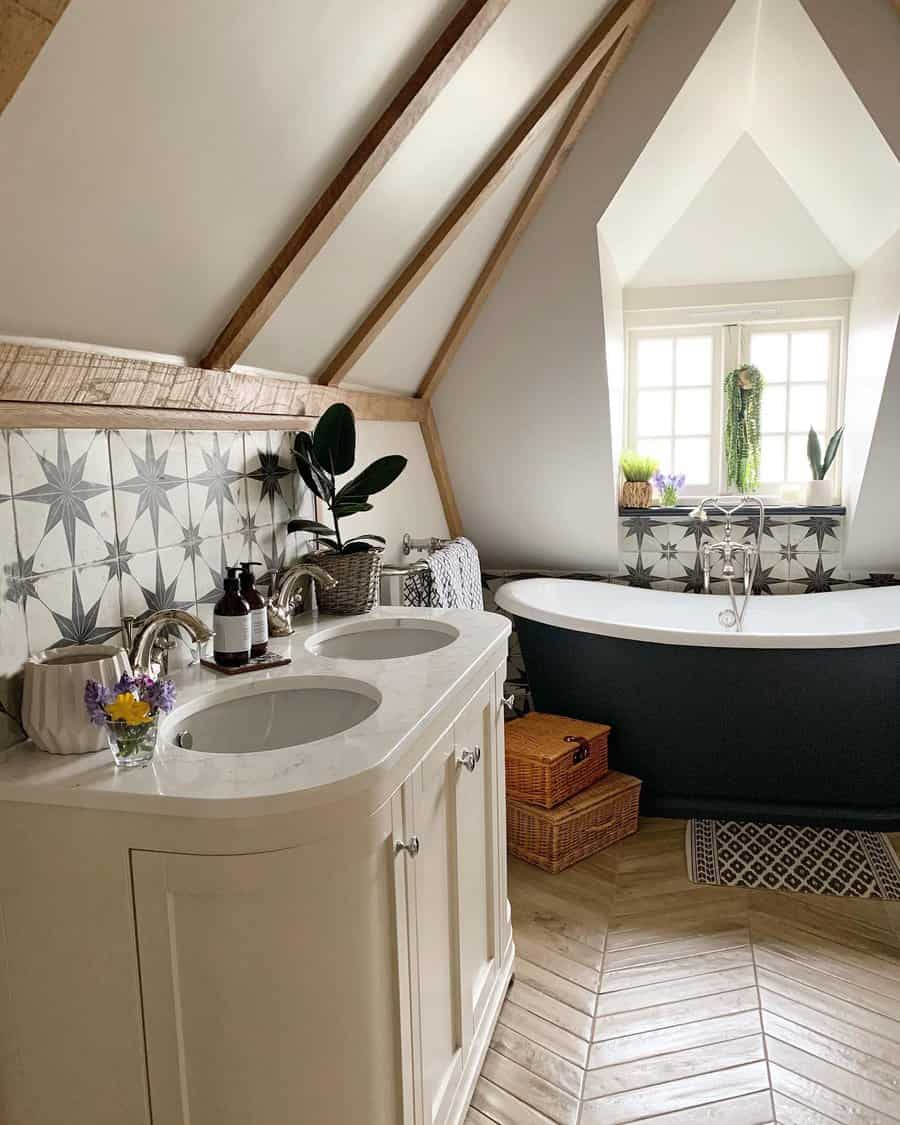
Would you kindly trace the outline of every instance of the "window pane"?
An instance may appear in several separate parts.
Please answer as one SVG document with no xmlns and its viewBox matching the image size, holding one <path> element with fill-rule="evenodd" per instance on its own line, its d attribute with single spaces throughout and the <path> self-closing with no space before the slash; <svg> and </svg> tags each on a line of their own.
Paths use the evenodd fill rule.
<svg viewBox="0 0 900 1125">
<path fill-rule="evenodd" d="M 807 444 L 807 435 L 791 435 L 788 440 L 788 457 L 787 480 L 793 482 L 809 480 L 812 476 L 806 452 Z"/>
<path fill-rule="evenodd" d="M 676 339 L 676 385 L 710 385 L 712 380 L 713 340 L 711 336 L 693 336 Z"/>
<path fill-rule="evenodd" d="M 762 395 L 760 416 L 762 432 L 784 432 L 786 427 L 787 388 L 784 384 L 765 385 Z"/>
<path fill-rule="evenodd" d="M 830 332 L 822 330 L 810 330 L 792 333 L 791 342 L 791 382 L 827 381 L 829 375 L 830 343 Z"/>
<path fill-rule="evenodd" d="M 670 434 L 672 430 L 672 390 L 642 390 L 638 392 L 637 403 L 637 433 L 639 437 Z"/>
<path fill-rule="evenodd" d="M 675 426 L 675 434 L 689 435 L 708 434 L 711 429 L 711 391 L 704 389 L 685 389 L 676 392 Z"/>
<path fill-rule="evenodd" d="M 643 387 L 671 386 L 673 381 L 673 340 L 669 338 L 640 338 L 637 343 L 637 358 L 638 386 Z"/>
<path fill-rule="evenodd" d="M 789 431 L 794 432 L 808 432 L 809 427 L 813 425 L 819 432 L 825 428 L 827 421 L 827 399 L 826 386 L 822 384 L 801 384 L 790 388 Z"/>
<path fill-rule="evenodd" d="M 687 487 L 698 484 L 708 484 L 711 480 L 710 453 L 710 440 L 706 438 L 676 438 L 674 445 L 674 463 L 671 467 L 672 472 L 685 474 Z"/>
<path fill-rule="evenodd" d="M 672 446 L 670 440 L 663 438 L 640 439 L 637 444 L 637 452 L 644 456 L 652 457 L 658 461 L 660 469 L 664 472 L 670 471 L 668 467 L 672 460 Z"/>
<path fill-rule="evenodd" d="M 770 483 L 783 481 L 785 469 L 785 438 L 781 436 L 762 436 L 761 441 L 761 464 L 760 477 L 762 481 Z"/>
<path fill-rule="evenodd" d="M 787 361 L 788 337 L 786 333 L 752 333 L 750 343 L 750 362 L 759 368 L 767 382 L 787 382 Z"/>
</svg>

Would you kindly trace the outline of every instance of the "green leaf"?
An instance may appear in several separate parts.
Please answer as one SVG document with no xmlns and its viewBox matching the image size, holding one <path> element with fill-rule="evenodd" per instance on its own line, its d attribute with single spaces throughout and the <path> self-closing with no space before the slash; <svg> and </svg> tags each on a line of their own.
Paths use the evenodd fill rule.
<svg viewBox="0 0 900 1125">
<path fill-rule="evenodd" d="M 319 498 L 325 500 L 330 500 L 333 493 L 332 483 L 330 479 L 317 462 L 312 447 L 312 440 L 309 434 L 305 432 L 300 432 L 295 436 L 294 447 L 294 456 L 298 471 L 305 485 Z"/>
<path fill-rule="evenodd" d="M 386 544 L 386 540 L 383 536 L 374 534 L 365 534 L 363 535 L 356 536 L 346 541 L 346 545 L 362 541 L 373 541 L 384 545 Z"/>
<path fill-rule="evenodd" d="M 288 523 L 287 527 L 288 533 L 301 532 L 309 532 L 317 535 L 332 535 L 333 529 L 317 521 L 304 519 L 293 519 Z"/>
<path fill-rule="evenodd" d="M 841 426 L 832 436 L 827 445 L 822 465 L 823 479 L 828 472 L 836 457 L 838 452 L 845 427 Z"/>
<path fill-rule="evenodd" d="M 359 540 L 354 540 L 344 544 L 341 554 L 348 554 L 361 553 L 370 550 L 370 544 Z"/>
<path fill-rule="evenodd" d="M 334 507 L 331 509 L 334 516 L 338 519 L 344 518 L 355 514 L 372 510 L 373 506 L 366 502 L 349 502 L 335 503 Z"/>
<path fill-rule="evenodd" d="M 312 439 L 312 446 L 315 457 L 319 464 L 335 475 L 346 473 L 352 468 L 355 460 L 356 434 L 354 415 L 350 407 L 342 403 L 335 403 L 325 411 L 316 425 Z"/>
<path fill-rule="evenodd" d="M 808 458 L 813 475 L 813 479 L 820 480 L 824 479 L 824 473 L 822 462 L 821 448 L 818 436 L 814 428 L 810 427 L 808 436 L 807 449 Z"/>
<path fill-rule="evenodd" d="M 363 502 L 370 496 L 383 490 L 393 483 L 406 467 L 407 459 L 399 455 L 390 455 L 378 459 L 340 489 L 335 498 L 335 503 L 350 501 Z"/>
<path fill-rule="evenodd" d="M 320 547 L 324 546 L 334 551 L 338 551 L 342 550 L 336 540 L 332 538 L 318 537 L 318 544 Z"/>
</svg>

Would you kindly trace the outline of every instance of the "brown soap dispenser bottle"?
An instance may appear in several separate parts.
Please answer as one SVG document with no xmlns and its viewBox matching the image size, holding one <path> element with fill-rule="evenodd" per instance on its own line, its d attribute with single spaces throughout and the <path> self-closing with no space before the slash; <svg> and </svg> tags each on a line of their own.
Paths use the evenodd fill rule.
<svg viewBox="0 0 900 1125">
<path fill-rule="evenodd" d="M 224 595 L 214 607 L 214 632 L 213 645 L 215 662 L 225 667 L 241 666 L 249 662 L 251 645 L 251 618 L 250 607 L 240 594 L 236 567 L 228 567 L 224 584 Z"/>
<path fill-rule="evenodd" d="M 241 597 L 247 602 L 250 609 L 251 619 L 251 657 L 256 658 L 265 655 L 268 649 L 268 624 L 266 604 L 256 588 L 254 576 L 252 568 L 262 564 L 248 561 L 241 563 L 240 588 Z"/>
</svg>

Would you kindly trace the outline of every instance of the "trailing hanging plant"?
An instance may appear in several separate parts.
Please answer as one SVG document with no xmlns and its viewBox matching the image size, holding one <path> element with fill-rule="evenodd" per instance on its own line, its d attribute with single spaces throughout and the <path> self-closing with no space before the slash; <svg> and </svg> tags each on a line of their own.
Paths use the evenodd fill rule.
<svg viewBox="0 0 900 1125">
<path fill-rule="evenodd" d="M 725 450 L 727 486 L 736 488 L 739 493 L 750 493 L 757 489 L 759 484 L 760 452 L 760 412 L 764 381 L 760 370 L 752 365 L 744 365 L 728 373 L 725 378 L 724 390 L 725 408 Z"/>
<path fill-rule="evenodd" d="M 385 456 L 376 460 L 339 489 L 336 484 L 336 476 L 349 472 L 355 463 L 356 445 L 355 419 L 352 410 L 345 404 L 337 403 L 328 408 L 319 420 L 312 435 L 307 432 L 297 432 L 294 445 L 294 454 L 299 474 L 308 488 L 327 505 L 333 521 L 333 528 L 314 520 L 294 519 L 288 525 L 288 532 L 304 531 L 317 535 L 321 546 L 343 555 L 370 551 L 374 544 L 385 544 L 384 536 L 364 533 L 345 541 L 341 536 L 340 519 L 371 510 L 369 496 L 385 489 L 401 474 L 408 460 L 400 455 Z"/>
</svg>

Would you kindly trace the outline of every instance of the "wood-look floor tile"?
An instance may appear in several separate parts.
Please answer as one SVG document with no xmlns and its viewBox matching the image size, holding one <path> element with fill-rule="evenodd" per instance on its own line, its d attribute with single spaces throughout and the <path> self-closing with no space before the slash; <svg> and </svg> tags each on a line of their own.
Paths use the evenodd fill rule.
<svg viewBox="0 0 900 1125">
<path fill-rule="evenodd" d="M 843 1125 L 895 1125 L 896 1118 L 886 1116 L 863 1105 L 857 1101 L 770 1061 L 769 1067 L 773 1091 L 784 1095 L 808 1109 L 817 1111 L 820 1115 L 813 1119 L 819 1125 L 824 1121 L 832 1120 Z"/>
<path fill-rule="evenodd" d="M 586 1066 L 589 1048 L 589 1044 L 584 1039 L 533 1013 L 507 999 L 501 1011 L 498 1024 L 509 1028 L 582 1069 Z"/>
<path fill-rule="evenodd" d="M 604 968 L 611 971 L 618 969 L 636 967 L 670 960 L 679 957 L 710 953 L 723 949 L 744 946 L 747 942 L 747 930 L 741 926 L 700 935 L 633 945 L 626 948 L 613 948 L 611 942 L 604 963 Z"/>
<path fill-rule="evenodd" d="M 891 1016 L 900 1011 L 900 999 L 893 996 L 890 991 L 886 993 L 849 980 L 842 976 L 812 968 L 805 961 L 772 952 L 768 946 L 754 946 L 757 967 L 801 983 L 824 994 L 847 1000 L 857 1005 Z"/>
<path fill-rule="evenodd" d="M 827 1116 L 820 1111 L 803 1105 L 780 1093 L 775 1092 L 772 1096 L 778 1125 L 836 1125 L 835 1119 Z"/>
<path fill-rule="evenodd" d="M 768 994 L 774 993 L 829 1016 L 841 1019 L 851 1026 L 875 1031 L 879 1035 L 896 1043 L 900 1043 L 900 1022 L 875 1012 L 868 1008 L 845 1001 L 785 977 L 778 976 L 760 968 L 757 973 L 763 1007 L 775 1010 L 768 998 Z"/>
<path fill-rule="evenodd" d="M 522 946 L 523 941 L 539 944 L 597 974 L 602 966 L 603 951 L 594 947 L 568 937 L 555 928 L 549 928 L 542 923 L 539 913 L 519 906 L 513 910 L 514 928 L 517 947 Z"/>
<path fill-rule="evenodd" d="M 719 1101 L 661 1115 L 641 1118 L 640 1125 L 775 1125 L 770 1093 L 760 1092 L 722 1101 Z"/>
<path fill-rule="evenodd" d="M 900 1057 L 900 1047 L 896 1041 L 885 1036 L 882 1029 L 870 1029 L 865 1026 L 866 1014 L 865 1010 L 846 1009 L 838 1011 L 826 1004 L 818 1010 L 776 993 L 763 989 L 761 993 L 764 1021 L 770 1014 L 838 1041 L 849 1044 L 868 1055 L 892 1066 Z M 848 1015 L 861 1022 L 851 1023 Z"/>
<path fill-rule="evenodd" d="M 515 943 L 518 957 L 541 967 L 572 983 L 593 993 L 597 991 L 599 984 L 599 973 L 597 968 L 588 967 L 555 948 L 547 941 L 541 940 L 541 935 L 536 935 L 533 928 L 525 930 L 521 928 L 516 931 Z M 571 950 L 574 944 L 558 938 L 558 944 L 564 948 Z M 547 935 L 551 940 L 553 935 Z"/>
<path fill-rule="evenodd" d="M 845 1099 L 849 1103 L 856 1103 L 885 1116 L 900 1121 L 900 1095 L 860 1075 L 846 1070 L 817 1055 L 797 1048 L 779 1039 L 766 1036 L 766 1046 L 770 1063 L 820 1085 Z"/>
<path fill-rule="evenodd" d="M 739 989 L 755 987 L 756 979 L 753 965 L 704 974 L 674 981 L 669 981 L 599 995 L 595 1014 L 600 1017 L 698 997 L 708 996 Z"/>
<path fill-rule="evenodd" d="M 481 1077 L 476 1085 L 470 1106 L 479 1111 L 497 1125 L 553 1125 L 552 1120 L 483 1077 Z"/>
<path fill-rule="evenodd" d="M 756 988 L 744 988 L 729 992 L 645 1008 L 634 1012 L 627 1012 L 599 1018 L 595 1021 L 593 1039 L 599 1041 L 671 1027 L 686 1023 L 758 1008 L 758 996 Z"/>
<path fill-rule="evenodd" d="M 578 1097 L 568 1094 L 507 1057 L 489 1048 L 482 1069 L 482 1077 L 526 1104 L 559 1125 L 576 1125 L 580 1103 Z"/>
<path fill-rule="evenodd" d="M 478 1110 L 470 1107 L 467 1113 L 465 1120 L 464 1125 L 493 1125 L 492 1121 Z"/>
<path fill-rule="evenodd" d="M 585 1040 L 591 1040 L 592 1017 L 569 1007 L 518 979 L 511 986 L 508 997 L 511 1002 Z"/>
<path fill-rule="evenodd" d="M 686 979 L 711 973 L 753 964 L 753 951 L 748 944 L 712 953 L 678 958 L 629 969 L 604 971 L 600 990 L 601 994 L 666 982 Z"/>
<path fill-rule="evenodd" d="M 521 957 L 517 957 L 515 963 L 516 980 L 532 987 L 580 1012 L 590 1016 L 594 1013 L 595 995 L 593 991 L 580 986 L 554 972 Z"/>
<path fill-rule="evenodd" d="M 662 1083 L 722 1070 L 743 1064 L 764 1061 L 765 1055 L 762 1034 L 756 1034 L 713 1045 L 677 1050 L 641 1060 L 592 1070 L 587 1073 L 583 1097 L 587 1100 L 611 1094 L 650 1087 Z"/>
<path fill-rule="evenodd" d="M 900 1000 L 900 952 L 895 956 L 874 955 L 837 939 L 827 940 L 817 935 L 800 935 L 778 925 L 776 934 L 767 926 L 761 928 L 754 922 L 752 933 L 753 942 L 758 947 L 771 949 L 826 971 L 853 981 L 862 987 L 884 991 Z"/>
<path fill-rule="evenodd" d="M 638 1090 L 608 1095 L 583 1103 L 581 1125 L 621 1125 L 654 1115 L 660 1115 L 742 1095 L 768 1091 L 769 1085 L 766 1064 L 761 1061 L 712 1073 L 661 1083 Z"/>
<path fill-rule="evenodd" d="M 759 1011 L 753 1007 L 737 1013 L 709 1019 L 703 1019 L 673 1027 L 666 1027 L 655 1031 L 639 1033 L 598 1042 L 591 1045 L 587 1069 L 607 1066 L 656 1057 L 674 1051 L 713 1045 L 730 1040 L 761 1033 L 762 1029 Z"/>
<path fill-rule="evenodd" d="M 504 1024 L 497 1024 L 491 1044 L 493 1051 L 505 1056 L 544 1080 L 571 1095 L 579 1098 L 583 1079 L 583 1067 L 566 1060 Z"/>
<path fill-rule="evenodd" d="M 510 886 L 513 919 L 521 911 L 525 911 L 545 928 L 601 951 L 604 949 L 608 925 L 608 912 L 576 904 L 542 889 L 531 886 Z"/>
</svg>

